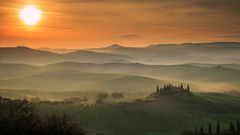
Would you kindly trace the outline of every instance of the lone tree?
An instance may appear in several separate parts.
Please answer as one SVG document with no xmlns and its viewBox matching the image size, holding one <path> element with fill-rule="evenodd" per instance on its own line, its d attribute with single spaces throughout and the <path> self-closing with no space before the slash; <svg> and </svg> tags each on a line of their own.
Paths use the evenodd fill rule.
<svg viewBox="0 0 240 135">
<path fill-rule="evenodd" d="M 190 92 L 190 87 L 191 86 L 187 85 L 187 92 Z"/>
<path fill-rule="evenodd" d="M 157 86 L 156 91 L 159 92 L 160 88 L 159 90 L 159 86 Z"/>
</svg>

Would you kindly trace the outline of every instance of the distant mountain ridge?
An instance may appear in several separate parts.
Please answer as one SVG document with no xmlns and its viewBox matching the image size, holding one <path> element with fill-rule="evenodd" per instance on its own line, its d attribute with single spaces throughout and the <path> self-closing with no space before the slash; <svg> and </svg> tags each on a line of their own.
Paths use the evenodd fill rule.
<svg viewBox="0 0 240 135">
<path fill-rule="evenodd" d="M 211 64 L 226 63 L 228 64 L 233 63 L 239 64 L 240 62 L 240 43 L 238 42 L 215 42 L 211 43 L 195 43 L 173 44 L 165 44 L 151 45 L 144 47 L 125 47 L 117 45 L 117 47 L 111 47 L 113 46 L 108 47 L 100 48 L 87 49 L 90 51 L 105 53 L 108 53 L 125 55 L 135 58 L 133 62 L 148 64 L 172 64 L 199 63 L 207 63 Z"/>
<path fill-rule="evenodd" d="M 169 65 L 192 63 L 220 64 L 240 64 L 240 42 L 214 42 L 212 43 L 195 43 L 173 44 L 165 44 L 151 45 L 144 47 L 126 47 L 116 44 L 107 47 L 99 48 L 85 49 L 64 53 L 56 53 L 54 52 L 28 48 L 23 46 L 15 47 L 0 48 L 0 62 L 5 63 L 19 63 L 37 65 L 42 65 L 60 62 L 71 61 L 69 62 L 92 63 L 140 63 L 154 65 L 158 65 L 160 64 L 165 65 Z"/>
<path fill-rule="evenodd" d="M 47 51 L 43 51 L 29 48 L 24 46 L 18 46 L 16 47 L 12 47 L 0 48 L 0 62 L 5 63 L 18 63 L 31 64 L 35 65 L 36 64 L 44 64 L 49 63 L 60 62 L 60 61 L 65 58 L 59 54 Z"/>
<path fill-rule="evenodd" d="M 68 61 L 78 62 L 89 63 L 99 63 L 124 62 L 128 62 L 127 58 L 128 59 L 130 59 L 130 57 L 122 55 L 113 54 L 96 52 L 82 50 L 66 53 L 61 54 L 48 51 L 44 51 L 30 48 L 23 46 L 18 46 L 16 47 L 8 47 L 0 48 L 0 62 L 3 63 L 18 63 L 34 65 L 43 65 L 53 63 Z"/>
<path fill-rule="evenodd" d="M 113 49 L 122 48 L 149 48 L 154 47 L 169 46 L 189 46 L 196 45 L 194 46 L 203 45 L 211 45 L 209 46 L 217 45 L 219 46 L 224 45 L 222 46 L 227 45 L 231 45 L 235 46 L 236 45 L 240 45 L 240 42 L 208 42 L 210 43 L 204 42 L 206 43 L 202 42 L 204 43 L 188 43 L 172 44 L 153 44 L 141 47 L 131 47 L 118 44 L 113 44 L 105 47 L 95 48 L 90 48 L 85 50 L 98 49 L 102 49 L 115 48 Z"/>
</svg>

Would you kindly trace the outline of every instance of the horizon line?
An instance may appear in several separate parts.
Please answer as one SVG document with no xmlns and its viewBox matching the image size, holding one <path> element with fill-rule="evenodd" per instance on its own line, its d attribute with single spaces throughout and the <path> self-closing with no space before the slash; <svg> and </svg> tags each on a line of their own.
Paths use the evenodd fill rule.
<svg viewBox="0 0 240 135">
<path fill-rule="evenodd" d="M 222 43 L 240 43 L 240 41 L 216 41 L 214 42 L 190 42 L 174 43 L 162 43 L 150 44 L 143 46 L 129 46 L 116 43 L 108 45 L 102 46 L 103 47 L 98 47 L 82 48 L 62 48 L 46 47 L 31 47 L 27 45 L 23 44 L 24 45 L 8 46 L 0 46 L 0 48 L 11 48 L 24 47 L 34 49 L 59 49 L 74 50 L 81 49 L 83 50 L 92 49 L 105 48 L 117 46 L 119 47 L 132 48 L 144 48 L 152 46 L 162 46 L 160 45 L 164 46 L 169 45 L 169 46 L 174 45 L 178 46 L 179 45 L 188 45 L 205 44 Z"/>
</svg>

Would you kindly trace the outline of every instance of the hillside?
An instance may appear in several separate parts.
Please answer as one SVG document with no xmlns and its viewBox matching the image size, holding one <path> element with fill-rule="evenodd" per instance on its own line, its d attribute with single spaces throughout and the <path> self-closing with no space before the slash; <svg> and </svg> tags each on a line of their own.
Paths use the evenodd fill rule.
<svg viewBox="0 0 240 135">
<path fill-rule="evenodd" d="M 121 91 L 127 93 L 147 93 L 152 90 L 158 85 L 169 82 L 179 85 L 181 83 L 186 84 L 190 84 L 195 91 L 227 91 L 232 90 L 239 91 L 240 86 L 239 82 L 240 72 L 239 70 L 221 66 L 213 66 L 209 67 L 203 66 L 197 66 L 185 64 L 186 65 L 149 65 L 125 63 L 113 63 L 103 64 L 83 63 L 66 62 L 62 63 L 59 63 L 42 66 L 34 66 L 19 64 L 0 64 L 0 88 L 5 89 L 28 89 L 44 91 L 83 91 L 89 91 L 93 92 L 98 91 L 108 91 L 106 92 Z"/>
<path fill-rule="evenodd" d="M 54 53 L 47 51 L 43 51 L 37 50 L 22 46 L 17 46 L 19 47 L 12 47 L 4 48 L 0 48 L 0 62 L 3 63 L 22 63 L 27 64 L 40 65 L 48 63 L 52 63 L 57 62 L 64 61 L 65 58 L 62 56 L 56 53 Z"/>
<path fill-rule="evenodd" d="M 48 114 L 52 110 L 64 111 L 68 114 L 71 115 L 73 119 L 83 125 L 84 129 L 90 134 L 102 134 L 111 135 L 120 134 L 129 135 L 133 134 L 144 135 L 156 135 L 160 134 L 169 135 L 177 135 L 181 134 L 185 130 L 191 130 L 202 125 L 207 126 L 210 121 L 215 125 L 217 122 L 221 122 L 221 129 L 227 128 L 229 121 L 234 121 L 240 119 L 239 112 L 240 105 L 238 104 L 240 101 L 239 97 L 235 97 L 223 94 L 211 93 L 195 93 L 195 96 L 186 96 L 180 95 L 167 97 L 163 97 L 160 99 L 152 101 L 147 101 L 124 103 L 110 103 L 99 105 L 92 105 L 82 108 L 78 106 L 74 105 L 54 105 L 40 104 L 38 107 L 41 113 L 44 115 Z"/>
<path fill-rule="evenodd" d="M 68 50 L 60 49 L 60 51 L 68 53 L 56 53 L 55 49 L 43 49 L 39 50 L 21 46 L 17 47 L 0 48 L 0 62 L 5 63 L 20 63 L 34 65 L 41 65 L 67 61 L 71 62 L 90 63 L 140 63 L 154 65 L 170 65 L 192 63 L 215 64 L 240 64 L 240 43 L 236 42 L 218 42 L 214 43 L 196 43 L 174 44 L 168 44 L 152 45 L 145 47 L 140 47 L 136 48 L 130 47 L 125 47 L 117 44 L 110 46 L 101 48 L 97 48 L 81 50 L 77 49 L 72 51 Z M 53 50 L 53 52 L 49 51 Z"/>
<path fill-rule="evenodd" d="M 17 47 L 0 48 L 0 62 L 3 63 L 17 63 L 35 65 L 42 65 L 59 62 L 70 61 L 74 62 L 91 63 L 103 63 L 120 62 L 118 63 L 124 62 L 124 63 L 131 59 L 130 57 L 121 55 L 101 53 L 81 50 L 83 51 L 78 51 L 66 53 L 57 53 L 28 48 L 29 47 L 19 46 Z"/>
<path fill-rule="evenodd" d="M 32 72 L 32 74 L 28 73 L 29 74 L 24 74 L 24 73 L 20 76 L 3 79 L 0 80 L 0 84 L 1 88 L 8 89 L 28 89 L 46 91 L 79 91 L 104 92 L 108 92 L 119 91 L 127 93 L 138 92 L 148 92 L 148 90 L 154 89 L 155 85 L 163 83 L 159 80 L 146 77 L 129 75 L 114 74 L 98 73 L 89 73 L 71 70 L 52 70 L 40 69 L 39 72 Z"/>
<path fill-rule="evenodd" d="M 112 54 L 108 53 L 102 53 L 87 51 L 83 50 L 79 50 L 81 51 L 77 51 L 63 54 L 61 55 L 66 56 L 69 60 L 70 61 L 80 61 L 82 63 L 110 63 L 115 62 L 122 63 L 129 62 L 127 61 L 131 59 L 131 58 L 127 56 L 121 55 Z"/>
<path fill-rule="evenodd" d="M 129 56 L 136 59 L 136 60 L 131 62 L 135 62 L 149 64 L 173 64 L 198 63 L 208 63 L 212 64 L 225 63 L 234 63 L 239 64 L 240 60 L 239 53 L 240 55 L 240 43 L 236 42 L 216 42 L 214 43 L 196 43 L 174 44 L 166 44 L 152 45 L 145 47 L 138 48 L 119 46 L 121 45 L 113 45 L 108 47 L 102 48 L 97 48 L 89 49 L 87 50 L 98 52 L 110 53 Z"/>
<path fill-rule="evenodd" d="M 239 83 L 240 77 L 240 70 L 233 68 L 228 65 L 220 65 L 222 66 L 216 65 L 206 66 L 204 65 L 200 66 L 201 64 L 194 65 L 190 64 L 178 65 L 146 65 L 134 63 L 112 63 L 104 64 L 72 63 L 67 62 L 65 63 L 61 63 L 49 65 L 45 66 L 52 69 L 56 68 L 76 70 L 84 72 L 101 73 L 113 73 L 133 75 L 144 76 L 166 81 L 171 81 L 191 83 L 195 90 L 205 90 L 224 91 L 234 89 L 238 91 L 240 87 Z"/>
</svg>

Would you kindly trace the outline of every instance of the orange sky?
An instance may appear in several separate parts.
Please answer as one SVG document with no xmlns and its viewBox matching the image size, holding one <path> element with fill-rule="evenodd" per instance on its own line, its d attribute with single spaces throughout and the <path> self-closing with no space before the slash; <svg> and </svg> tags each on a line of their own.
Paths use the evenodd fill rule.
<svg viewBox="0 0 240 135">
<path fill-rule="evenodd" d="M 11 46 L 24 45 L 35 48 L 41 47 L 60 48 L 83 48 L 100 47 L 117 43 L 127 46 L 145 46 L 150 44 L 165 43 L 201 42 L 226 41 L 240 41 L 240 0 L 0 0 L 0 46 Z M 41 21 L 35 26 L 31 27 L 24 24 L 19 16 L 19 10 L 29 4 L 32 4 L 39 8 L 43 13 Z"/>
</svg>

